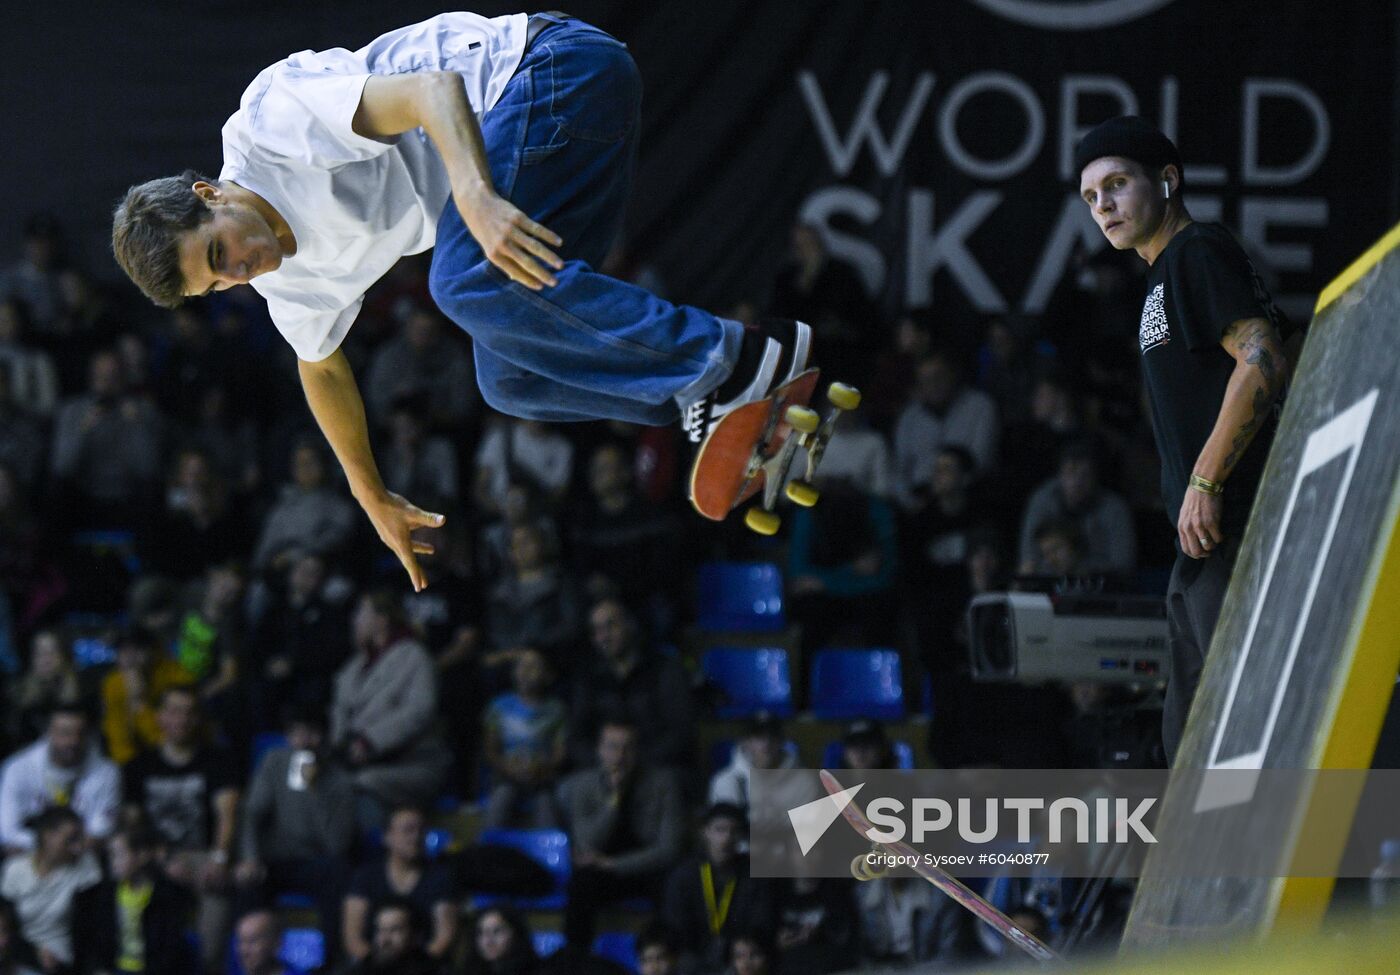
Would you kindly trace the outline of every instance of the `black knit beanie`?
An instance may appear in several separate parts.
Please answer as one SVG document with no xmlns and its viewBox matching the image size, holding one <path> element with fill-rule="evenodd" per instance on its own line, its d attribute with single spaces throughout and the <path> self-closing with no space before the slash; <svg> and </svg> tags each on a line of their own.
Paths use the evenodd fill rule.
<svg viewBox="0 0 1400 975">
<path fill-rule="evenodd" d="M 1074 158 L 1074 172 L 1081 175 L 1084 168 L 1096 159 L 1111 156 L 1122 157 L 1139 163 L 1150 171 L 1169 164 L 1174 164 L 1181 175 L 1183 169 L 1180 154 L 1174 143 L 1152 124 L 1139 116 L 1120 116 L 1104 122 L 1087 133 L 1076 147 Z"/>
</svg>

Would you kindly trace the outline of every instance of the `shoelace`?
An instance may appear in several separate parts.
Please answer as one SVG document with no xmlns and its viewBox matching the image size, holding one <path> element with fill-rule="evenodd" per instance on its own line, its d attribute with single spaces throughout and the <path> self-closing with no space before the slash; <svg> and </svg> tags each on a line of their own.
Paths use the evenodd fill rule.
<svg viewBox="0 0 1400 975">
<path fill-rule="evenodd" d="M 692 443 L 699 443 L 703 438 L 706 407 L 706 400 L 702 399 L 687 407 L 683 422 L 683 427 Z"/>
</svg>

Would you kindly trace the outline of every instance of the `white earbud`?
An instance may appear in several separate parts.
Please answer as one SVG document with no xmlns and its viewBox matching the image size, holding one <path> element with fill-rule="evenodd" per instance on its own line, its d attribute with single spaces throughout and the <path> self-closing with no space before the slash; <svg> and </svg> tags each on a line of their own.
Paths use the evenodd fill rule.
<svg viewBox="0 0 1400 975">
<path fill-rule="evenodd" d="M 1170 199 L 1171 195 L 1171 188 L 1169 180 L 1162 180 L 1164 199 Z"/>
</svg>

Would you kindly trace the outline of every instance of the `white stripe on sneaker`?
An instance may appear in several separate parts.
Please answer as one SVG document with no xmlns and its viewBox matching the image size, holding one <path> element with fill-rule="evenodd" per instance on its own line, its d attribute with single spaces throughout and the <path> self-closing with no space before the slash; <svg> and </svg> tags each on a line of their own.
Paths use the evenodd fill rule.
<svg viewBox="0 0 1400 975">
<path fill-rule="evenodd" d="M 711 412 L 710 418 L 711 422 L 738 407 L 762 398 L 773 388 L 772 384 L 783 350 L 782 344 L 769 337 L 765 343 L 764 349 L 760 363 L 751 382 L 733 398 L 724 404 L 716 404 Z"/>
</svg>

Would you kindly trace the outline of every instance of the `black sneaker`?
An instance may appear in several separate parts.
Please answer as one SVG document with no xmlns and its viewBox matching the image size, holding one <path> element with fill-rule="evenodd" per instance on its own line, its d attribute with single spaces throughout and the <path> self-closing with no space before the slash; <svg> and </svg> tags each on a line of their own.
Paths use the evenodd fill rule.
<svg viewBox="0 0 1400 975">
<path fill-rule="evenodd" d="M 692 444 L 698 446 L 720 418 L 737 408 L 764 398 L 808 369 L 811 343 L 811 327 L 804 322 L 788 319 L 766 319 L 746 327 L 737 364 L 728 378 L 715 390 L 686 409 L 682 416 L 682 426 Z"/>
</svg>

